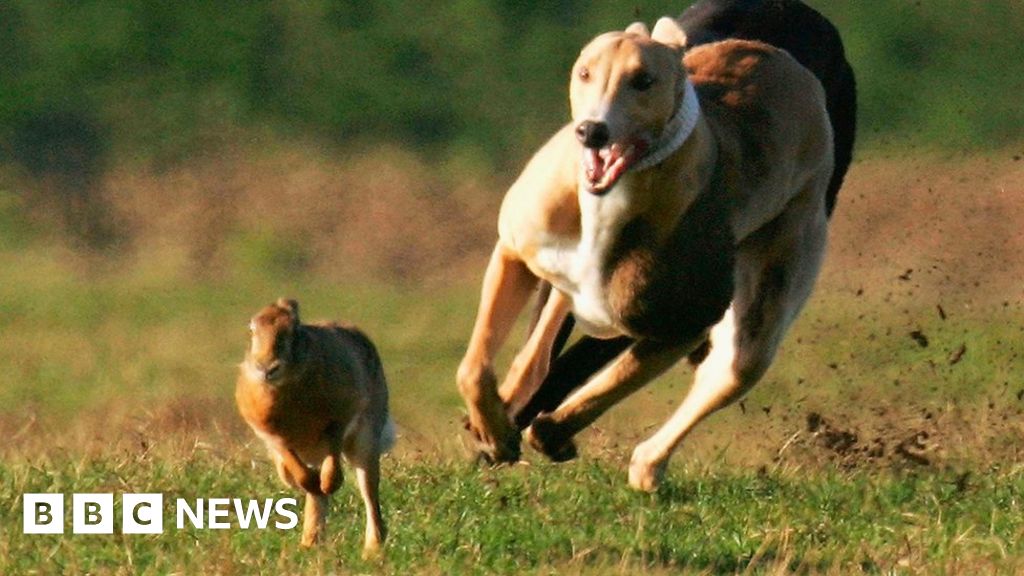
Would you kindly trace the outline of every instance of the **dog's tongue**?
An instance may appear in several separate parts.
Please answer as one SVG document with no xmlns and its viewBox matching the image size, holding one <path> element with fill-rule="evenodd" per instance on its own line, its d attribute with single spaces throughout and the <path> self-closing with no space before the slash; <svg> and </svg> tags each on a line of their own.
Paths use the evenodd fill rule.
<svg viewBox="0 0 1024 576">
<path fill-rule="evenodd" d="M 609 147 L 600 149 L 584 148 L 582 161 L 589 191 L 596 194 L 604 193 L 611 188 L 628 168 L 631 163 L 634 147 L 629 145 L 624 152 L 620 144 L 614 144 Z"/>
</svg>

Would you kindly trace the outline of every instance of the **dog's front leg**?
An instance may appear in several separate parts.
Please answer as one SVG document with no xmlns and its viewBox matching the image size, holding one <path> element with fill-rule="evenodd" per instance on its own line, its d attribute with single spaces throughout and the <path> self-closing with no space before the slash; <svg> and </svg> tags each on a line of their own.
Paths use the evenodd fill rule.
<svg viewBox="0 0 1024 576">
<path fill-rule="evenodd" d="M 567 399 L 553 412 L 538 415 L 526 432 L 528 442 L 536 449 L 556 461 L 563 461 L 575 457 L 576 449 L 572 439 L 575 434 L 593 422 L 610 407 L 654 379 L 676 363 L 703 340 L 703 334 L 700 340 L 679 344 L 642 340 L 633 345 Z"/>
<path fill-rule="evenodd" d="M 467 350 L 457 372 L 457 384 L 467 406 L 469 419 L 468 426 L 476 441 L 481 454 L 492 462 L 516 462 L 520 457 L 519 431 L 511 422 L 497 390 L 497 383 L 493 367 L 493 359 L 507 337 L 512 326 L 533 292 L 537 279 L 522 261 L 510 250 L 498 242 L 485 273 L 477 317 Z"/>
<path fill-rule="evenodd" d="M 562 325 L 569 313 L 572 303 L 568 297 L 556 289 L 551 289 L 525 346 L 516 356 L 500 389 L 499 393 L 510 415 L 516 414 L 528 403 L 543 381 L 550 367 L 553 347 Z"/>
</svg>

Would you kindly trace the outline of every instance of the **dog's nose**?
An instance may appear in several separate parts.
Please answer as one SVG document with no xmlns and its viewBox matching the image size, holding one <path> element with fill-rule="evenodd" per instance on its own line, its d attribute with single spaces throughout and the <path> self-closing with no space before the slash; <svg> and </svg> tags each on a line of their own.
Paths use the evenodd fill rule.
<svg viewBox="0 0 1024 576">
<path fill-rule="evenodd" d="M 605 122 L 587 120 L 580 123 L 576 128 L 576 134 L 579 141 L 587 148 L 597 149 L 605 146 L 610 138 L 608 126 Z"/>
</svg>

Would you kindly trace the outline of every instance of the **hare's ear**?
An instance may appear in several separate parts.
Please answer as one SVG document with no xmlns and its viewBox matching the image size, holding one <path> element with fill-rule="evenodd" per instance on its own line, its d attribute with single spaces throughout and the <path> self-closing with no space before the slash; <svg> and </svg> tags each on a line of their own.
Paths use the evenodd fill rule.
<svg viewBox="0 0 1024 576">
<path fill-rule="evenodd" d="M 657 21 L 651 34 L 652 40 L 680 50 L 684 48 L 687 40 L 685 32 L 681 27 L 676 19 L 669 17 L 662 17 Z"/>
<path fill-rule="evenodd" d="M 642 22 L 638 21 L 631 24 L 625 29 L 625 33 L 629 34 L 633 34 L 644 37 L 650 37 L 650 32 L 647 26 Z"/>
<path fill-rule="evenodd" d="M 292 319 L 293 324 L 298 325 L 299 323 L 299 305 L 296 299 L 282 297 L 277 300 L 275 304 L 279 307 L 288 311 Z"/>
</svg>

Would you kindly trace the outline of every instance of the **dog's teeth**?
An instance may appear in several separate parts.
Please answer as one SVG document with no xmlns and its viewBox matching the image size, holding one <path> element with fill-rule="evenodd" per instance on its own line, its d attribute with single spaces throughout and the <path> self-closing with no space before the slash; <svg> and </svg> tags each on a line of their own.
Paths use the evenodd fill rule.
<svg viewBox="0 0 1024 576">
<path fill-rule="evenodd" d="M 598 151 L 588 149 L 583 152 L 583 166 L 587 179 L 592 182 L 600 179 L 604 172 L 604 162 L 599 156 Z"/>
</svg>

